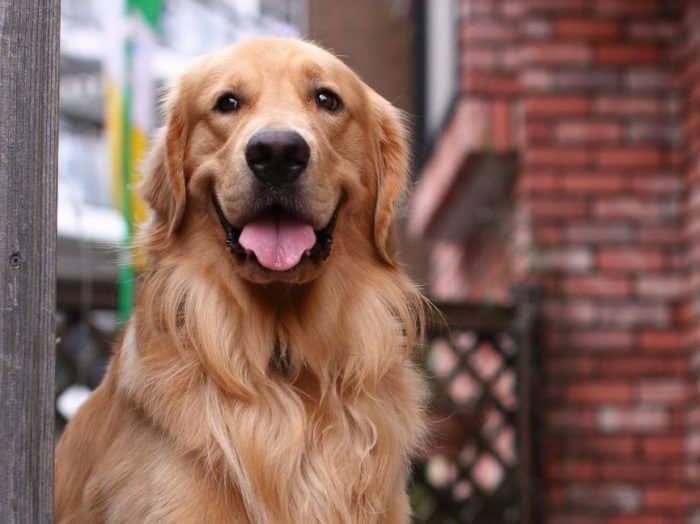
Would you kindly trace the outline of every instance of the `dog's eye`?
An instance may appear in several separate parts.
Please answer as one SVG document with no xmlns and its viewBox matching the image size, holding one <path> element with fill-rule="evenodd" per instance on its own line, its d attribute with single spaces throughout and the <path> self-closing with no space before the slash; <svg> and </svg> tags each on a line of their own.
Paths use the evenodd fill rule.
<svg viewBox="0 0 700 524">
<path fill-rule="evenodd" d="M 233 112 L 238 110 L 240 106 L 240 102 L 237 96 L 234 93 L 228 92 L 218 98 L 214 107 L 214 110 L 224 113 L 228 113 Z"/>
<path fill-rule="evenodd" d="M 325 89 L 320 89 L 315 92 L 315 100 L 318 106 L 323 109 L 330 112 L 336 112 L 342 108 L 343 104 L 340 98 L 337 94 L 330 90 L 323 88 Z"/>
</svg>

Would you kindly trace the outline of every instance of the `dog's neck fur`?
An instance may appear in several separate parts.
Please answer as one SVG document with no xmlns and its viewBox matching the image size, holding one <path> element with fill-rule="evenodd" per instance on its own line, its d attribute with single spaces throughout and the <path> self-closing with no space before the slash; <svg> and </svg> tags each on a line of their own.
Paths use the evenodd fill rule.
<svg viewBox="0 0 700 524">
<path fill-rule="evenodd" d="M 284 295 L 276 294 L 275 307 L 271 307 L 269 292 L 236 279 L 222 280 L 218 267 L 196 268 L 165 263 L 144 276 L 137 305 L 137 322 L 129 326 L 118 360 L 118 390 L 186 453 L 197 455 L 203 466 L 225 486 L 234 484 L 252 523 L 361 523 L 383 522 L 388 511 L 407 512 L 406 508 L 393 509 L 396 488 L 405 482 L 408 457 L 420 444 L 423 435 L 420 379 L 409 362 L 415 321 L 410 284 L 403 276 L 363 270 L 363 266 L 329 267 L 327 271 L 354 271 L 354 279 L 328 275 L 327 280 Z M 270 366 L 277 352 L 286 356 L 291 371 L 286 377 Z"/>
</svg>

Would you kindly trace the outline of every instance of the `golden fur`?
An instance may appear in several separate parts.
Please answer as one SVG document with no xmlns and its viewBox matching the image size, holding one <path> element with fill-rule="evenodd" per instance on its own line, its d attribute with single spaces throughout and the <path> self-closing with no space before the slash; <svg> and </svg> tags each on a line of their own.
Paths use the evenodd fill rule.
<svg viewBox="0 0 700 524">
<path fill-rule="evenodd" d="M 154 146 L 141 189 L 153 212 L 139 239 L 149 264 L 141 276 L 134 313 L 114 354 L 104 381 L 68 425 L 56 449 L 55 514 L 57 523 L 240 523 L 269 524 L 404 523 L 410 518 L 406 488 L 409 456 L 418 449 L 424 434 L 424 385 L 410 358 L 422 323 L 423 299 L 395 261 L 391 230 L 395 204 L 405 188 L 407 165 L 404 131 L 398 112 L 334 57 L 311 44 L 285 39 L 259 39 L 200 59 L 181 76 L 166 99 L 166 127 Z M 302 181 L 305 206 L 319 228 L 328 222 L 336 203 L 340 206 L 330 258 L 281 275 L 273 275 L 229 254 L 211 201 L 212 191 L 219 199 L 224 212 L 233 223 L 244 206 L 250 177 L 242 163 L 242 148 L 254 131 L 277 124 L 298 129 L 311 146 L 311 161 Z M 335 115 L 322 112 L 309 101 L 310 85 L 329 85 L 343 98 L 344 110 Z M 218 93 L 229 87 L 241 93 L 246 105 L 235 115 L 213 114 L 210 110 Z"/>
</svg>

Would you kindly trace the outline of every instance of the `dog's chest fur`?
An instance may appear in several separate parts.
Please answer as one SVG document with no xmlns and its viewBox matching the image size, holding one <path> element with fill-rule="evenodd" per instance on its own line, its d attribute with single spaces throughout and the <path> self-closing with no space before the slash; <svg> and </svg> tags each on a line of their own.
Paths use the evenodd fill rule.
<svg viewBox="0 0 700 524">
<path fill-rule="evenodd" d="M 416 445 L 421 402 L 410 395 L 420 381 L 412 366 L 404 362 L 388 372 L 373 396 L 361 391 L 345 391 L 339 382 L 322 388 L 303 372 L 290 382 L 288 364 L 273 373 L 274 378 L 257 390 L 254 398 L 245 401 L 222 393 L 218 387 L 185 364 L 164 374 L 137 357 L 133 338 L 127 333 L 119 365 L 123 379 L 117 391 L 144 412 L 135 430 L 153 436 L 150 472 L 153 486 L 163 483 L 161 477 L 182 476 L 182 482 L 167 482 L 178 487 L 191 485 L 194 477 L 209 487 L 205 490 L 188 488 L 180 497 L 173 496 L 174 507 L 184 514 L 198 514 L 192 506 L 205 506 L 226 516 L 222 522 L 261 523 L 363 523 L 405 522 L 407 511 L 404 491 L 408 455 Z M 175 459 L 178 464 L 163 474 L 160 463 L 172 464 Z M 161 493 L 154 493 L 154 499 L 162 501 Z"/>
<path fill-rule="evenodd" d="M 399 323 L 395 310 L 385 305 L 393 290 L 387 283 L 381 292 L 354 290 L 357 300 L 330 300 L 315 296 L 317 303 L 337 305 L 314 309 L 312 316 L 280 319 L 264 312 L 242 311 L 206 279 L 186 278 L 175 271 L 169 277 L 144 281 L 145 295 L 160 300 L 141 302 L 100 388 L 72 422 L 56 454 L 63 461 L 83 461 L 76 478 L 76 466 L 57 468 L 67 478 L 57 479 L 57 506 L 66 518 L 57 518 L 59 523 L 103 522 L 113 524 L 136 522 L 275 524 L 407 524 L 410 515 L 405 491 L 409 456 L 417 450 L 423 435 L 424 384 L 411 363 L 405 325 Z M 289 366 L 273 365 L 275 341 L 282 341 L 290 356 Z M 402 304 L 396 291 L 394 304 Z"/>
</svg>

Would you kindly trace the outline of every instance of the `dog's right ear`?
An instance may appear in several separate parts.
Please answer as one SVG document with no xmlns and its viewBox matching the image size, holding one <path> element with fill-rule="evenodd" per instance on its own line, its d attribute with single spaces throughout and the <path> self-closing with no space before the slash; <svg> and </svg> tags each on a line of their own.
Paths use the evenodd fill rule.
<svg viewBox="0 0 700 524">
<path fill-rule="evenodd" d="M 153 146 L 144 166 L 144 177 L 141 187 L 142 196 L 156 214 L 157 220 L 166 225 L 169 236 L 175 233 L 181 224 L 186 204 L 186 180 L 184 170 L 184 153 L 186 138 L 186 118 L 179 93 L 180 86 L 171 89 L 166 98 L 164 106 L 166 117 L 166 125 L 156 135 Z"/>
</svg>

